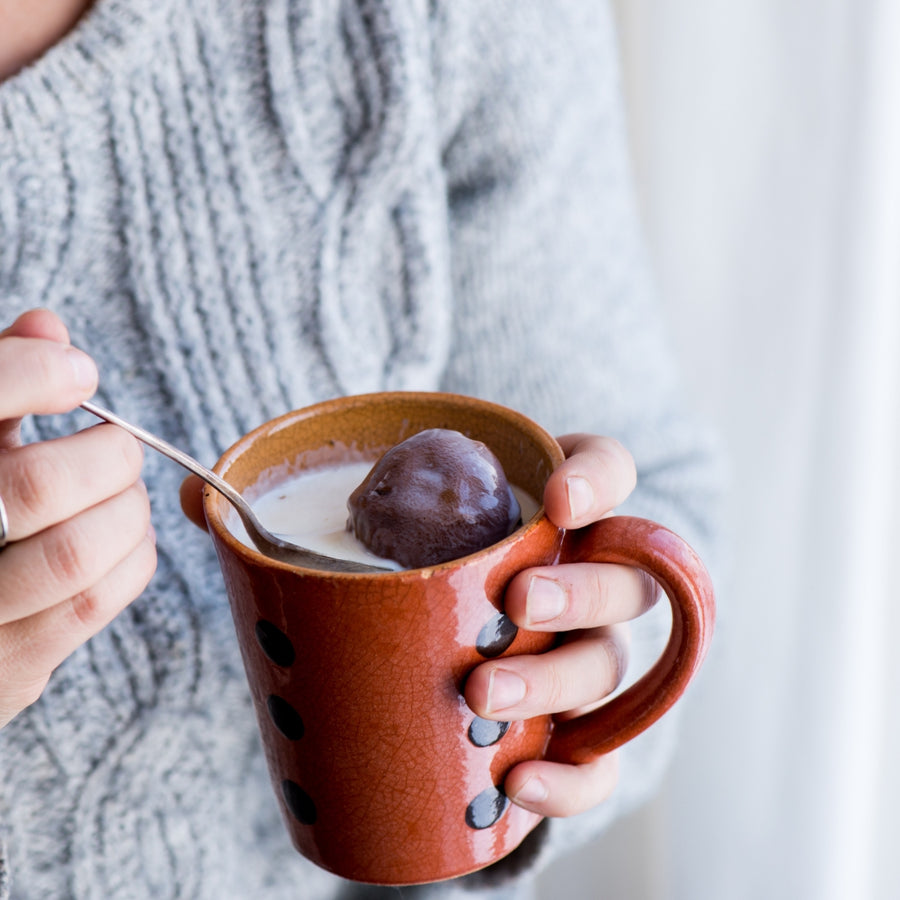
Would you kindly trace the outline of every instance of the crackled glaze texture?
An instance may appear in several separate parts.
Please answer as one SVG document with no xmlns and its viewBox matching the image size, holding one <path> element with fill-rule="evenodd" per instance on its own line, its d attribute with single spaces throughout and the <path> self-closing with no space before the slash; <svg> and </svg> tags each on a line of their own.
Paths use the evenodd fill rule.
<svg viewBox="0 0 900 900">
<path fill-rule="evenodd" d="M 654 722 L 681 694 L 705 654 L 713 619 L 712 592 L 703 566 L 680 539 L 653 523 L 618 517 L 567 538 L 540 513 L 503 542 L 466 558 L 430 568 L 375 574 L 340 574 L 295 568 L 268 560 L 235 539 L 226 526 L 227 506 L 214 492 L 206 493 L 206 511 L 223 571 L 275 791 L 295 846 L 314 862 L 349 879 L 386 884 L 409 884 L 444 879 L 478 869 L 511 852 L 540 819 L 509 803 L 501 789 L 506 774 L 517 761 L 544 756 L 580 762 L 621 744 Z M 461 692 L 467 674 L 487 657 L 547 650 L 554 637 L 518 630 L 502 613 L 502 594 L 513 574 L 527 566 L 557 562 L 562 552 L 566 559 L 606 559 L 642 566 L 656 576 L 672 600 L 674 626 L 668 650 L 645 679 L 593 714 L 555 728 L 549 716 L 506 724 L 479 719 L 465 704 Z M 340 399 L 286 415 L 246 436 L 222 457 L 216 469 L 240 490 L 327 460 L 382 452 L 410 435 L 427 428 L 452 428 L 485 442 L 499 458 L 510 480 L 540 498 L 547 475 L 564 458 L 554 439 L 516 412 L 479 401 L 447 394 L 392 393 Z"/>
</svg>

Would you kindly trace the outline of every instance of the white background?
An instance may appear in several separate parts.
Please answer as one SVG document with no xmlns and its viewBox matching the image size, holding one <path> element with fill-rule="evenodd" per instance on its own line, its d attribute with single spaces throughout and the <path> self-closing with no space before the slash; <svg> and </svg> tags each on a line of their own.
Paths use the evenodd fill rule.
<svg viewBox="0 0 900 900">
<path fill-rule="evenodd" d="M 661 798 L 620 825 L 594 849 L 556 867 L 545 880 L 546 896 L 601 900 L 896 900 L 900 895 L 900 608 L 894 563 L 900 553 L 897 465 L 900 460 L 900 3 L 891 0 L 623 0 L 617 2 L 636 176 L 659 285 L 690 386 L 703 413 L 721 430 L 731 455 L 734 482 L 729 507 L 733 557 L 720 591 L 720 621 L 711 657 L 689 697 L 681 749 Z"/>
</svg>

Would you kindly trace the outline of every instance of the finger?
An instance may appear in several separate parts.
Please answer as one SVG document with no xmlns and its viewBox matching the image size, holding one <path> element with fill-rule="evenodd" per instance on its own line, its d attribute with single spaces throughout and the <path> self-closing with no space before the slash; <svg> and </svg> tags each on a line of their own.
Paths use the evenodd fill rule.
<svg viewBox="0 0 900 900">
<path fill-rule="evenodd" d="M 606 515 L 627 498 L 636 485 L 636 469 L 632 457 L 624 447 L 613 438 L 590 435 L 577 434 L 560 437 L 559 443 L 568 457 L 551 475 L 546 484 L 543 501 L 548 517 L 559 527 L 568 529 L 582 527 Z"/>
<path fill-rule="evenodd" d="M 98 582 L 83 592 L 36 614 L 0 627 L 0 728 L 16 714 L 36 700 L 43 690 L 51 672 L 79 646 L 103 628 L 147 587 L 155 571 L 157 560 L 155 538 L 152 527 L 133 551 Z"/>
<path fill-rule="evenodd" d="M 620 623 L 636 618 L 654 606 L 659 596 L 659 587 L 653 578 L 641 570 L 623 565 L 583 563 L 525 570 L 517 575 L 510 584 L 505 595 L 505 613 L 517 625 L 533 630 L 566 631 Z"/>
<path fill-rule="evenodd" d="M 0 340 L 0 421 L 20 418 L 28 414 L 51 414 L 69 411 L 94 394 L 98 381 L 98 373 L 93 360 L 79 349 L 50 340 L 7 336 Z"/>
<path fill-rule="evenodd" d="M 57 316 L 48 310 L 36 309 L 24 313 L 17 318 L 14 323 L 0 333 L 0 338 L 11 337 L 40 339 L 65 345 L 69 345 L 69 335 L 65 326 Z M 0 419 L 0 450 L 20 446 L 19 418 Z"/>
<path fill-rule="evenodd" d="M 575 634 L 564 644 L 544 654 L 512 656 L 480 664 L 468 677 L 465 687 L 465 699 L 472 710 L 479 716 L 500 720 L 518 720 L 540 715 L 559 713 L 592 704 L 611 693 L 619 684 L 627 665 L 628 626 L 605 626 Z"/>
<path fill-rule="evenodd" d="M 70 343 L 68 330 L 60 318 L 48 309 L 34 309 L 21 314 L 12 324 L 0 333 L 0 338 L 13 335 L 26 338 L 37 338 L 65 344 Z"/>
<path fill-rule="evenodd" d="M 121 493 L 86 511 L 27 540 L 8 545 L 0 555 L 0 577 L 4 590 L 0 603 L 0 625 L 27 617 L 88 589 L 104 577 L 139 544 L 151 524 L 146 489 L 141 481 Z"/>
<path fill-rule="evenodd" d="M 198 476 L 190 474 L 183 481 L 180 488 L 180 500 L 183 512 L 188 519 L 203 530 L 208 530 L 203 505 L 203 494 L 204 482 Z"/>
<path fill-rule="evenodd" d="M 576 766 L 538 760 L 533 760 L 521 763 L 511 770 L 504 784 L 505 793 L 516 804 L 544 816 L 561 817 L 579 814 L 599 805 L 610 797 L 618 782 L 618 755 L 612 752 L 589 763 Z"/>
<path fill-rule="evenodd" d="M 99 425 L 73 435 L 21 447 L 0 456 L 0 494 L 7 509 L 11 532 L 9 538 L 12 542 L 22 540 L 70 518 L 80 512 L 122 492 L 139 479 L 143 458 L 143 451 L 140 443 L 121 429 L 110 425 Z"/>
</svg>

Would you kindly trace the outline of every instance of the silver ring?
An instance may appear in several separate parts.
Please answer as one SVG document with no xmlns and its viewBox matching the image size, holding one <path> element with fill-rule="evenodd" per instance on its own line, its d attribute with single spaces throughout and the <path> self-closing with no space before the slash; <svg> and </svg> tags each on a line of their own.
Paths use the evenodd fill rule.
<svg viewBox="0 0 900 900">
<path fill-rule="evenodd" d="M 2 499 L 0 496 L 0 551 L 4 548 L 8 542 L 9 534 L 9 521 L 7 511 Z"/>
</svg>

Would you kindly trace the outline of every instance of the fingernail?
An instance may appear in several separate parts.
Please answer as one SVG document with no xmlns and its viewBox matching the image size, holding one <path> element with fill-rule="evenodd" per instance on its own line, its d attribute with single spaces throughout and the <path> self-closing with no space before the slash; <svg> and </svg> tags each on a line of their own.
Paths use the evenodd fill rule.
<svg viewBox="0 0 900 900">
<path fill-rule="evenodd" d="M 570 516 L 574 519 L 580 519 L 591 511 L 594 501 L 593 491 L 589 481 L 581 476 L 570 476 L 566 481 L 567 498 Z"/>
<path fill-rule="evenodd" d="M 487 711 L 491 713 L 505 709 L 518 703 L 526 696 L 526 682 L 516 673 L 497 667 L 491 674 L 488 691 L 487 706 Z"/>
<path fill-rule="evenodd" d="M 526 781 L 515 795 L 511 798 L 514 802 L 527 805 L 532 805 L 539 804 L 546 800 L 548 795 L 548 790 L 543 780 L 535 776 L 533 776 Z"/>
<path fill-rule="evenodd" d="M 66 350 L 73 371 L 75 382 L 80 389 L 87 390 L 93 389 L 96 385 L 98 380 L 98 374 L 96 366 L 94 362 L 88 355 L 77 349 L 71 347 Z"/>
<path fill-rule="evenodd" d="M 567 604 L 567 597 L 565 591 L 559 583 L 551 579 L 539 576 L 535 576 L 530 579 L 526 601 L 526 610 L 527 624 L 535 624 L 547 622 L 558 617 L 565 611 Z"/>
</svg>

